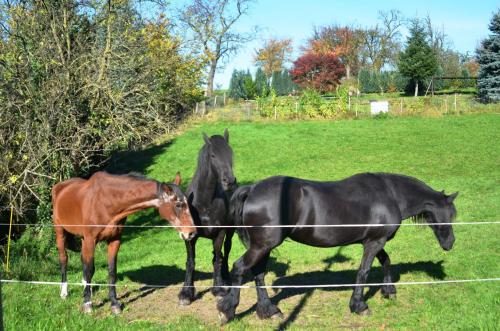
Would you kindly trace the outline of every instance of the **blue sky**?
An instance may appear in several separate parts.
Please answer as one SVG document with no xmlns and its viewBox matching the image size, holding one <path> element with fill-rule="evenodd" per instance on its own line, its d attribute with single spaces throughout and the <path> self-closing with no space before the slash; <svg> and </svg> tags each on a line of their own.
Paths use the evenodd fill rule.
<svg viewBox="0 0 500 331">
<path fill-rule="evenodd" d="M 252 7 L 249 15 L 241 19 L 235 27 L 240 31 L 248 31 L 252 25 L 258 25 L 261 31 L 255 40 L 240 50 L 238 54 L 230 58 L 224 69 L 216 74 L 215 83 L 224 88 L 228 87 L 231 74 L 234 69 L 247 69 L 254 70 L 252 60 L 256 49 L 262 46 L 265 39 L 272 37 L 283 38 L 290 38 L 294 41 L 295 55 L 299 53 L 299 47 L 303 45 L 312 32 L 312 27 L 336 23 L 343 25 L 348 24 L 365 27 L 376 25 L 379 11 L 388 11 L 392 9 L 399 9 L 405 18 L 430 16 L 434 26 L 442 28 L 452 43 L 453 48 L 461 52 L 473 52 L 480 41 L 488 35 L 488 24 L 494 11 L 500 8 L 500 1 L 487 0 L 465 1 L 460 0 L 408 1 L 382 0 L 377 1 L 360 0 L 356 1 L 322 0 L 297 1 L 291 0 L 258 0 Z M 173 0 L 173 6 L 180 2 Z M 406 31 L 402 30 L 404 37 Z"/>
</svg>

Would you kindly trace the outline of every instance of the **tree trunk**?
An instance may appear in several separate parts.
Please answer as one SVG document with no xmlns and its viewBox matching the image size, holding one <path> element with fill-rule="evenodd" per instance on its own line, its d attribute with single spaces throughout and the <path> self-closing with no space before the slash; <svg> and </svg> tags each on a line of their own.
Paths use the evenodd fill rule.
<svg viewBox="0 0 500 331">
<path fill-rule="evenodd" d="M 209 70 L 207 84 L 206 95 L 207 97 L 211 97 L 213 95 L 214 83 L 214 79 L 216 71 L 217 66 L 217 62 L 216 60 L 212 60 L 210 64 L 210 68 Z"/>
<path fill-rule="evenodd" d="M 346 70 L 346 78 L 349 79 L 350 79 L 350 65 L 346 64 L 345 66 Z"/>
<path fill-rule="evenodd" d="M 417 97 L 418 95 L 418 81 L 416 81 L 415 84 L 415 92 L 414 97 Z"/>
</svg>

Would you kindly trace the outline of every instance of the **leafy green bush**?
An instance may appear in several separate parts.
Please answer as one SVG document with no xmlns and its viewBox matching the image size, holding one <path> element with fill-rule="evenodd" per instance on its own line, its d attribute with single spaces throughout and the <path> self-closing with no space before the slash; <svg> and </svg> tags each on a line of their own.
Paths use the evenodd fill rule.
<svg viewBox="0 0 500 331">
<path fill-rule="evenodd" d="M 283 97 L 279 97 L 272 89 L 270 96 L 265 98 L 257 98 L 258 109 L 262 117 L 293 118 L 301 117 L 320 118 L 332 118 L 341 114 L 346 114 L 348 107 L 348 87 L 337 87 L 335 96 L 330 99 L 323 98 L 320 93 L 312 89 L 305 89 L 298 98 L 289 96 Z"/>
</svg>

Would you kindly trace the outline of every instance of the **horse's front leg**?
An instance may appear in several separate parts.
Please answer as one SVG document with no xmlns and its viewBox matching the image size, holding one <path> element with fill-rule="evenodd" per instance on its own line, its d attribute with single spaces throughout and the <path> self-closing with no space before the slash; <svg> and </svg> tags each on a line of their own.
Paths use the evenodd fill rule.
<svg viewBox="0 0 500 331">
<path fill-rule="evenodd" d="M 94 256 L 96 241 L 95 237 L 88 236 L 84 238 L 82 244 L 82 251 L 81 256 L 83 268 L 83 282 L 84 288 L 83 297 L 84 297 L 82 309 L 84 313 L 92 313 L 91 288 L 91 283 L 93 275 L 95 270 L 94 265 Z"/>
<path fill-rule="evenodd" d="M 224 285 L 231 285 L 231 280 L 229 270 L 228 262 L 231 249 L 232 245 L 232 238 L 234 234 L 234 229 L 228 229 L 227 231 L 226 229 L 226 234 L 224 242 L 224 252 L 222 262 L 221 272 Z"/>
<path fill-rule="evenodd" d="M 213 275 L 213 286 L 211 290 L 212 294 L 217 297 L 223 297 L 227 292 L 222 288 L 223 284 L 222 271 L 223 258 L 222 253 L 222 246 L 224 242 L 226 231 L 224 230 L 220 230 L 216 237 L 213 241 L 213 266 L 214 270 Z"/>
<path fill-rule="evenodd" d="M 385 244 L 386 240 L 384 239 L 380 239 L 375 241 L 369 241 L 364 243 L 364 251 L 359 271 L 358 272 L 356 280 L 356 284 L 362 284 L 366 283 L 370 268 L 377 253 L 382 249 Z M 363 315 L 369 315 L 370 313 L 368 306 L 363 300 L 363 286 L 356 286 L 351 297 L 349 305 L 351 312 Z"/>
<path fill-rule="evenodd" d="M 116 283 L 117 267 L 117 256 L 121 241 L 119 237 L 115 239 L 108 241 L 108 272 L 109 278 L 108 276 L 109 282 L 109 299 L 111 303 L 111 312 L 116 315 L 121 313 L 122 309 L 122 305 L 117 299 L 115 283 Z"/>
<path fill-rule="evenodd" d="M 184 285 L 178 295 L 179 301 L 179 305 L 184 306 L 189 305 L 195 298 L 194 278 L 195 264 L 195 248 L 198 237 L 194 237 L 191 241 L 185 241 L 186 249 L 187 253 L 186 270 Z"/>
<path fill-rule="evenodd" d="M 382 248 L 376 256 L 382 266 L 384 276 L 383 283 L 393 283 L 392 276 L 390 270 L 390 259 L 386 251 Z M 396 287 L 393 285 L 385 285 L 381 287 L 381 292 L 384 298 L 396 298 Z"/>
</svg>

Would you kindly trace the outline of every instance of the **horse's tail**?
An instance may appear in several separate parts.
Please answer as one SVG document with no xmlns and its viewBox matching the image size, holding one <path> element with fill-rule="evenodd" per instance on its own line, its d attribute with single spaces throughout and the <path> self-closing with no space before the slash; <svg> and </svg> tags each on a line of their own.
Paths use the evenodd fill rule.
<svg viewBox="0 0 500 331">
<path fill-rule="evenodd" d="M 233 194 L 230 201 L 230 215 L 232 223 L 236 226 L 240 226 L 243 225 L 243 212 L 244 204 L 252 187 L 249 185 L 239 187 Z M 245 228 L 236 228 L 239 237 L 244 246 L 248 248 L 250 243 L 250 238 L 248 233 Z"/>
</svg>

